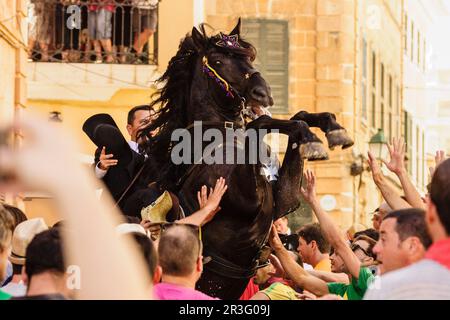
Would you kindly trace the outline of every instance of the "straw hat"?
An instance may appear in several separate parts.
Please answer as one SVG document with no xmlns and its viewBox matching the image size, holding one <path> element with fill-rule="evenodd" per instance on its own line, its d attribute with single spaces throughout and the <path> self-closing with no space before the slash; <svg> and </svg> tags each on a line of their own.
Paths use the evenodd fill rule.
<svg viewBox="0 0 450 320">
<path fill-rule="evenodd" d="M 15 229 L 13 234 L 12 245 L 12 250 L 11 255 L 9 259 L 13 264 L 20 265 L 24 265 L 25 263 L 26 250 L 29 244 L 33 239 L 36 235 L 48 229 L 48 227 L 45 222 L 42 218 L 33 218 L 25 221 L 17 225 Z"/>
<path fill-rule="evenodd" d="M 117 234 L 122 235 L 132 233 L 140 233 L 144 235 L 148 235 L 147 234 L 145 230 L 141 225 L 133 223 L 122 223 L 116 227 L 116 230 Z"/>
</svg>

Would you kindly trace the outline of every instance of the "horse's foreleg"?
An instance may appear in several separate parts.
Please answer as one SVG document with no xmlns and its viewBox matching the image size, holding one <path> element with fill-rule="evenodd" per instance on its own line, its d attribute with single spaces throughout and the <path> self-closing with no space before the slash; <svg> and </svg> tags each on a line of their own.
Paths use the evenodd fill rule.
<svg viewBox="0 0 450 320">
<path fill-rule="evenodd" d="M 271 130 L 277 130 L 279 133 L 289 135 L 289 140 L 298 152 L 300 158 L 305 158 L 309 160 L 321 160 L 328 159 L 327 153 L 323 147 L 322 141 L 312 132 L 304 121 L 290 120 L 284 120 L 274 119 L 268 116 L 262 116 L 247 125 L 247 131 L 252 130 L 257 130 L 258 138 L 261 143 L 265 134 L 270 133 Z M 266 130 L 263 132 L 259 129 Z"/>
<path fill-rule="evenodd" d="M 299 120 L 304 121 L 311 127 L 317 127 L 321 129 L 326 135 L 328 142 L 329 148 L 332 149 L 336 146 L 342 146 L 343 149 L 350 147 L 354 144 L 353 140 L 350 137 L 345 129 L 337 122 L 334 114 L 328 112 L 318 113 L 309 113 L 305 111 L 300 111 L 290 119 L 293 120 Z"/>
<path fill-rule="evenodd" d="M 295 142 L 289 138 L 288 146 L 286 152 L 282 165 L 278 173 L 278 179 L 274 186 L 275 209 L 274 216 L 274 220 L 275 220 L 292 212 L 298 208 L 300 204 L 300 189 L 303 173 L 304 161 L 302 158 L 298 148 Z"/>
</svg>

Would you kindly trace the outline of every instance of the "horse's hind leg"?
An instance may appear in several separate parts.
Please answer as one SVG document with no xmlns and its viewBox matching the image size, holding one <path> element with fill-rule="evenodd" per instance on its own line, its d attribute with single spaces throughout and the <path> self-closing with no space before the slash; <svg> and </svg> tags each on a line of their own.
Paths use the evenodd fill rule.
<svg viewBox="0 0 450 320">
<path fill-rule="evenodd" d="M 299 120 L 304 121 L 311 127 L 317 127 L 321 129 L 326 135 L 328 142 L 329 148 L 332 149 L 335 147 L 340 145 L 344 149 L 350 147 L 354 144 L 353 140 L 350 137 L 345 129 L 337 122 L 334 114 L 328 112 L 318 113 L 309 113 L 305 111 L 301 111 L 293 116 L 290 120 Z"/>
</svg>

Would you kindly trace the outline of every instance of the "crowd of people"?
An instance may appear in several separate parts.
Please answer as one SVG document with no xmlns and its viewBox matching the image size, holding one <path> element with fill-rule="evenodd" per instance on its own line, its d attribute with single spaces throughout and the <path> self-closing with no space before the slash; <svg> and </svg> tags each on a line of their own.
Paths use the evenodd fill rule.
<svg viewBox="0 0 450 320">
<path fill-rule="evenodd" d="M 49 228 L 42 218 L 28 219 L 21 210 L 6 204 L 0 205 L 0 299 L 121 299 L 208 300 L 215 299 L 195 289 L 207 258 L 203 256 L 202 227 L 220 213 L 220 200 L 227 191 L 227 181 L 220 177 L 212 188 L 202 187 L 197 193 L 199 210 L 188 216 L 180 215 L 172 222 L 159 222 L 123 215 L 126 205 L 115 205 L 127 192 L 114 192 L 114 180 L 108 180 L 113 174 L 123 180 L 122 190 L 134 177 L 124 173 L 120 151 L 105 150 L 103 142 L 96 137 L 102 129 L 113 135 L 118 125 L 104 114 L 99 116 L 109 124 L 100 128 L 98 115 L 88 120 L 82 129 L 97 143 L 96 162 L 92 170 L 85 170 L 72 155 L 77 148 L 74 141 L 54 125 L 43 120 L 25 118 L 7 130 L 20 129 L 24 137 L 24 145 L 19 149 L 8 148 L 6 143 L 0 145 L 0 191 L 41 190 L 51 194 L 56 201 L 61 221 Z M 312 171 L 305 169 L 302 197 L 312 208 L 317 222 L 305 225 L 298 230 L 291 230 L 287 216 L 273 222 L 268 239 L 271 252 L 267 263 L 260 266 L 242 294 L 241 300 L 273 300 L 450 299 L 450 162 L 442 151 L 437 152 L 427 195 L 422 197 L 411 181 L 405 168 L 405 143 L 395 138 L 389 146 L 390 158 L 384 161 L 386 167 L 398 177 L 404 194 L 399 194 L 388 184 L 378 161 L 369 152 L 368 161 L 374 182 L 385 200 L 374 213 L 371 228 L 358 223 L 343 231 L 322 207 L 316 193 L 316 177 Z M 148 157 L 140 146 L 139 129 L 154 118 L 154 110 L 145 105 L 133 108 L 128 115 L 127 129 L 132 141 L 123 141 L 142 162 Z M 93 191 L 99 187 L 110 191 L 102 193 L 101 202 Z M 164 201 L 159 198 L 151 206 Z M 130 160 L 124 167 L 130 168 Z M 121 139 L 114 139 L 117 145 Z"/>
<path fill-rule="evenodd" d="M 148 42 L 157 29 L 158 16 L 157 11 L 159 0 L 30 0 L 28 9 L 29 35 L 28 39 L 29 59 L 44 62 L 50 61 L 108 63 L 119 63 L 148 64 L 150 60 Z"/>
</svg>

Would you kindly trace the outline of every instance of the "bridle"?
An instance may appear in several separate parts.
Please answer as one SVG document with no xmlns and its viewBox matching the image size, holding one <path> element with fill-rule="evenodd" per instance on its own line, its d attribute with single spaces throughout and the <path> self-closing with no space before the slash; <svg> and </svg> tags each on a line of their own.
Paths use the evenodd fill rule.
<svg viewBox="0 0 450 320">
<path fill-rule="evenodd" d="M 233 99 L 237 98 L 240 102 L 241 110 L 243 110 L 245 105 L 246 99 L 226 80 L 210 65 L 207 57 L 203 55 L 202 62 L 202 69 L 205 74 L 216 82 L 225 92 L 226 96 Z M 255 69 L 253 69 L 249 72 L 245 73 L 243 77 L 248 81 L 255 74 L 260 73 Z"/>
</svg>

